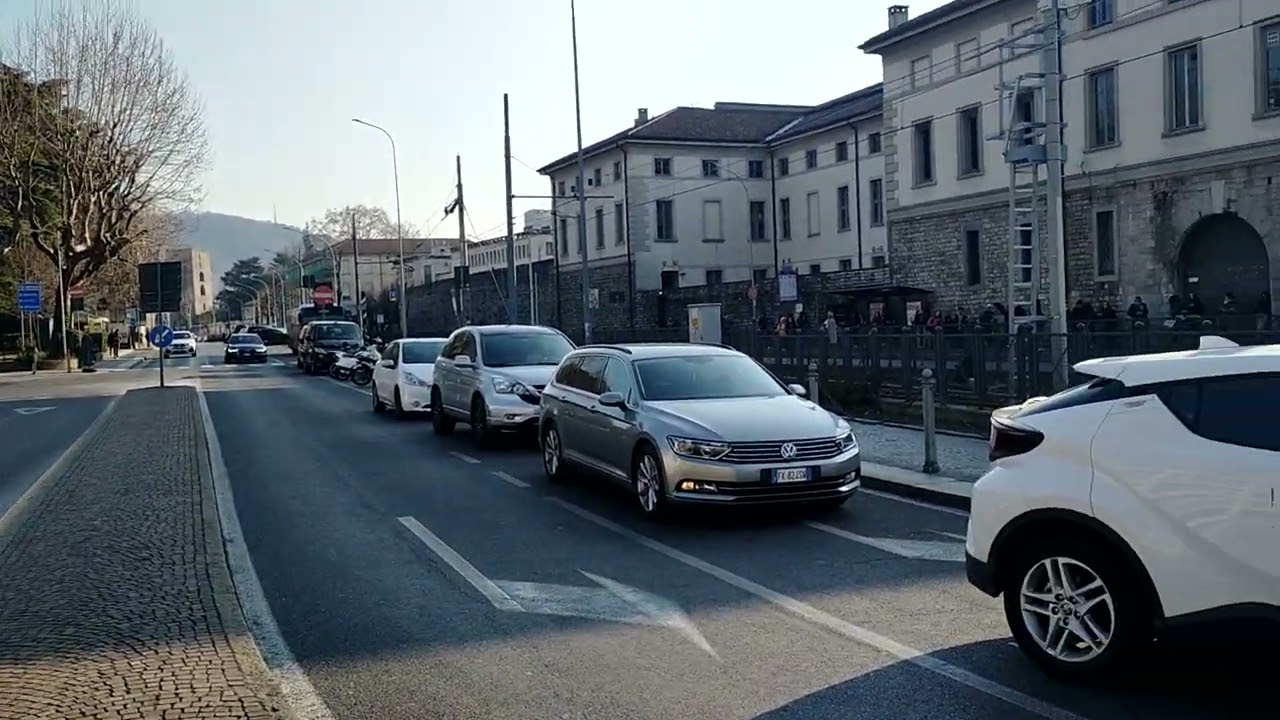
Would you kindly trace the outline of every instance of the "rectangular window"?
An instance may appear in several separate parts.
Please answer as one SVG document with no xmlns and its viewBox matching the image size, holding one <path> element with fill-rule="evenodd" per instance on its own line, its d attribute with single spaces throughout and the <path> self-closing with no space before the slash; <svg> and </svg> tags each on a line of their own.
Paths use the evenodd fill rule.
<svg viewBox="0 0 1280 720">
<path fill-rule="evenodd" d="M 967 285 L 972 286 L 980 285 L 982 281 L 981 265 L 982 253 L 980 230 L 974 229 L 968 229 L 963 232 L 963 243 L 964 271 Z"/>
<path fill-rule="evenodd" d="M 1028 224 L 1017 226 L 1016 249 L 1017 253 L 1015 271 L 1016 284 L 1026 286 L 1032 284 L 1034 266 L 1033 262 L 1034 250 L 1034 227 Z"/>
<path fill-rule="evenodd" d="M 622 161 L 615 161 L 613 164 L 613 169 L 612 176 L 614 181 L 620 181 L 622 177 Z"/>
<path fill-rule="evenodd" d="M 846 162 L 849 158 L 849 152 L 848 143 L 844 141 L 840 141 L 835 144 L 835 158 L 836 162 Z"/>
<path fill-rule="evenodd" d="M 1201 105 L 1201 71 L 1198 45 L 1193 44 L 1168 52 L 1166 56 L 1166 132 L 1176 132 L 1202 128 Z"/>
<path fill-rule="evenodd" d="M 807 236 L 812 237 L 820 235 L 821 230 L 819 193 L 815 191 L 808 193 L 806 200 L 807 216 L 806 220 L 807 224 Z"/>
<path fill-rule="evenodd" d="M 934 153 L 932 120 L 925 120 L 912 125 L 913 176 L 915 186 L 929 184 L 935 182 L 934 167 Z"/>
<path fill-rule="evenodd" d="M 1087 121 L 1087 148 L 1101 148 L 1115 145 L 1118 141 L 1118 120 L 1117 67 L 1112 67 L 1093 72 L 1088 75 L 1086 84 Z"/>
<path fill-rule="evenodd" d="M 887 263 L 887 258 L 883 255 L 874 255 L 872 258 L 872 268 L 882 268 L 886 267 Z"/>
<path fill-rule="evenodd" d="M 615 245 L 621 246 L 625 244 L 626 224 L 625 225 L 626 217 L 623 203 L 615 203 L 614 212 Z"/>
<path fill-rule="evenodd" d="M 1037 91 L 1033 89 L 1027 89 L 1019 92 L 1015 100 L 1015 123 L 1036 123 L 1039 116 Z M 1031 127 L 1026 127 L 1021 130 L 1023 145 L 1030 145 L 1036 143 L 1040 134 L 1037 128 Z"/>
<path fill-rule="evenodd" d="M 1258 69 L 1259 99 L 1259 111 L 1264 114 L 1280 112 L 1280 21 L 1261 28 L 1259 37 L 1260 65 Z"/>
<path fill-rule="evenodd" d="M 779 213 L 780 231 L 781 239 L 786 240 L 790 240 L 792 236 L 791 225 L 791 203 L 789 198 L 782 198 L 779 202 Z"/>
<path fill-rule="evenodd" d="M 1116 214 L 1114 210 L 1095 210 L 1094 218 L 1096 269 L 1097 276 L 1101 278 L 1115 277 L 1117 273 Z"/>
<path fill-rule="evenodd" d="M 867 152 L 872 155 L 882 153 L 882 142 L 881 133 L 877 132 L 868 133 L 867 142 Z"/>
<path fill-rule="evenodd" d="M 671 158 L 654 158 L 654 176 L 670 176 L 672 173 Z"/>
<path fill-rule="evenodd" d="M 675 241 L 674 213 L 673 200 L 658 200 L 655 204 L 656 217 L 655 220 L 655 239 L 661 241 Z"/>
<path fill-rule="evenodd" d="M 724 239 L 722 225 L 721 202 L 717 200 L 704 201 L 702 206 L 703 240 L 708 241 L 720 241 Z"/>
<path fill-rule="evenodd" d="M 723 271 L 719 269 L 709 269 L 705 271 L 705 285 L 720 285 L 723 281 Z"/>
<path fill-rule="evenodd" d="M 956 44 L 956 54 L 957 56 L 956 65 L 960 73 L 965 73 L 980 68 L 980 47 L 978 38 L 972 38 Z"/>
<path fill-rule="evenodd" d="M 1014 54 L 1023 55 L 1034 51 L 1035 45 L 1041 41 L 1043 33 L 1038 30 L 1038 21 L 1034 16 L 1010 24 L 1010 34 L 1015 41 L 1018 47 Z"/>
<path fill-rule="evenodd" d="M 753 179 L 764 178 L 764 162 L 761 160 L 750 160 L 748 163 L 748 177 Z"/>
<path fill-rule="evenodd" d="M 930 56 L 922 56 L 911 61 L 910 68 L 910 81 L 912 90 L 919 89 L 927 86 L 930 81 L 931 67 L 931 60 Z"/>
<path fill-rule="evenodd" d="M 678 289 L 679 285 L 680 272 L 677 270 L 662 270 L 660 274 L 661 285 L 661 289 L 666 290 Z"/>
<path fill-rule="evenodd" d="M 593 171 L 593 175 L 592 179 L 594 186 L 599 187 L 602 183 L 602 172 L 601 168 L 595 168 Z"/>
<path fill-rule="evenodd" d="M 844 271 L 852 270 L 853 268 L 852 259 L 841 259 L 839 262 L 839 270 Z"/>
<path fill-rule="evenodd" d="M 776 164 L 778 176 L 787 176 L 789 173 L 789 158 L 785 157 L 777 158 Z"/>
<path fill-rule="evenodd" d="M 557 184 L 557 195 L 561 197 L 567 197 L 566 185 L 566 181 L 559 181 Z"/>
<path fill-rule="evenodd" d="M 850 213 L 850 198 L 849 185 L 837 187 L 837 230 L 842 232 L 849 230 L 851 226 Z"/>
<path fill-rule="evenodd" d="M 1088 4 L 1086 7 L 1086 21 L 1087 27 L 1091 29 L 1111 24 L 1114 20 L 1114 0 L 1088 0 Z"/>
<path fill-rule="evenodd" d="M 809 274 L 814 275 L 822 274 L 822 267 L 821 263 L 813 263 L 809 265 Z"/>
<path fill-rule="evenodd" d="M 595 208 L 595 229 L 596 237 L 595 248 L 600 249 L 605 248 L 605 220 L 603 208 Z"/>
<path fill-rule="evenodd" d="M 957 115 L 957 129 L 958 177 L 968 177 L 981 174 L 983 170 L 983 144 L 981 124 L 981 105 L 960 110 Z"/>
<path fill-rule="evenodd" d="M 813 169 L 817 167 L 818 163 L 818 154 L 816 150 L 807 150 L 805 154 L 805 163 L 806 169 Z"/>
<path fill-rule="evenodd" d="M 870 226 L 884 226 L 884 204 L 883 179 L 872 179 L 869 183 L 870 213 Z"/>
<path fill-rule="evenodd" d="M 757 268 L 752 270 L 752 278 L 753 284 L 759 285 L 765 282 L 768 277 L 768 270 L 765 268 Z"/>
<path fill-rule="evenodd" d="M 569 239 L 566 219 L 561 218 L 559 221 L 559 237 L 561 253 L 560 254 L 567 257 L 569 253 Z"/>
<path fill-rule="evenodd" d="M 762 201 L 751 201 L 749 208 L 750 234 L 752 241 L 762 241 L 766 239 L 766 203 Z"/>
<path fill-rule="evenodd" d="M 704 159 L 702 162 L 702 173 L 703 177 L 719 177 L 720 173 L 719 168 L 719 161 Z"/>
</svg>

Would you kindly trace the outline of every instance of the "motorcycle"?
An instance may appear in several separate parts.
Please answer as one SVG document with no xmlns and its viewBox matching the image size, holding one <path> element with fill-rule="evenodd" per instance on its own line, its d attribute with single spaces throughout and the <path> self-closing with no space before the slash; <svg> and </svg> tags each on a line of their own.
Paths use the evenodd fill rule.
<svg viewBox="0 0 1280 720">
<path fill-rule="evenodd" d="M 351 370 L 349 376 L 351 382 L 358 387 L 365 387 L 371 382 L 374 368 L 380 359 L 380 355 L 373 349 L 368 348 L 351 356 L 356 365 Z"/>
<path fill-rule="evenodd" d="M 352 378 L 353 373 L 360 364 L 355 354 L 345 353 L 339 353 L 337 359 L 329 366 L 329 375 L 336 380 L 344 382 Z"/>
</svg>

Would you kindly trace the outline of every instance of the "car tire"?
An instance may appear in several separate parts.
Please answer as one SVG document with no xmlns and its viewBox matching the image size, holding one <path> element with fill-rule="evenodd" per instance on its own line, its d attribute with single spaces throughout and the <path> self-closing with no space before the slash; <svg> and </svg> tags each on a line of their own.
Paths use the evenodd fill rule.
<svg viewBox="0 0 1280 720">
<path fill-rule="evenodd" d="M 452 434 L 455 428 L 455 422 L 452 418 L 448 416 L 443 407 L 442 399 L 438 391 L 432 390 L 430 403 L 432 411 L 432 426 L 434 434 L 442 436 Z"/>
<path fill-rule="evenodd" d="M 478 447 L 486 447 L 492 440 L 493 432 L 489 425 L 487 407 L 483 397 L 476 395 L 472 400 L 469 418 L 470 433 L 473 441 Z"/>
<path fill-rule="evenodd" d="M 398 420 L 403 420 L 407 418 L 408 414 L 403 405 L 400 391 L 397 385 L 393 390 L 394 413 Z"/>
<path fill-rule="evenodd" d="M 372 409 L 375 414 L 381 414 L 385 413 L 386 407 L 379 397 L 376 384 L 371 384 L 370 389 L 372 401 Z"/>
<path fill-rule="evenodd" d="M 665 480 L 665 473 L 660 456 L 652 447 L 646 445 L 641 447 L 634 455 L 631 470 L 631 485 L 637 505 L 645 518 L 655 522 L 664 520 L 670 515 Z"/>
<path fill-rule="evenodd" d="M 1134 578 L 1138 575 L 1112 550 L 1080 537 L 1053 537 L 1034 542 L 1013 559 L 1007 572 L 1002 573 L 1003 608 L 1013 637 L 1024 654 L 1049 676 L 1075 682 L 1105 680 L 1119 670 L 1136 651 L 1153 639 L 1153 614 L 1150 602 Z M 1085 643 L 1077 631 L 1099 638 L 1104 642 Z"/>
<path fill-rule="evenodd" d="M 549 423 L 543 428 L 539 442 L 539 446 L 542 453 L 544 474 L 549 482 L 556 485 L 566 484 L 570 479 L 570 470 L 566 467 L 563 452 L 562 438 L 558 429 L 554 423 Z"/>
</svg>

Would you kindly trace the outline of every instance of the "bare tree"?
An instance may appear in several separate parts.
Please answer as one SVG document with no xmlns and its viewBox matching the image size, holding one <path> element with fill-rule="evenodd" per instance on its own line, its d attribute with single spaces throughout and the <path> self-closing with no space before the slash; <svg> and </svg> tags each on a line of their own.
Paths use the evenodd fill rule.
<svg viewBox="0 0 1280 720">
<path fill-rule="evenodd" d="M 328 237 L 336 241 L 349 238 L 351 231 L 351 217 L 355 217 L 356 231 L 360 239 L 385 239 L 397 237 L 397 229 L 393 218 L 382 208 L 363 205 L 354 205 L 340 208 L 331 208 L 320 218 L 313 219 L 307 223 L 306 232 L 311 235 Z M 402 222 L 404 237 L 415 238 L 420 230 L 408 223 Z"/>
<path fill-rule="evenodd" d="M 173 228 L 162 217 L 193 205 L 200 197 L 199 179 L 206 165 L 208 146 L 200 102 L 159 35 L 127 5 L 115 0 L 88 2 L 54 2 L 15 31 L 3 64 L 21 78 L 7 84 L 20 90 L 0 96 L 0 126 L 11 126 L 0 139 L 0 162 L 5 174 L 3 183 L 27 191 L 0 195 L 0 202 L 41 252 L 60 266 L 64 290 L 94 276 L 133 243 L 153 245 L 173 237 Z"/>
</svg>

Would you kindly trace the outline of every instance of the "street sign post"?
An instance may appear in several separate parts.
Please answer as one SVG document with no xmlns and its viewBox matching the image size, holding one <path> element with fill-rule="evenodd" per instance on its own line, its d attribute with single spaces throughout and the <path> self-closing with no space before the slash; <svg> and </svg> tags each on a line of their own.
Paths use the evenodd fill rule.
<svg viewBox="0 0 1280 720">
<path fill-rule="evenodd" d="M 159 362 L 160 388 L 165 387 L 164 361 L 165 349 L 170 346 L 173 340 L 173 330 L 166 325 L 161 324 L 154 327 L 149 334 L 150 343 L 159 349 Z"/>
<path fill-rule="evenodd" d="M 334 293 L 332 285 L 326 282 L 315 283 L 312 287 L 312 301 L 315 306 L 331 306 L 334 302 Z"/>
<path fill-rule="evenodd" d="M 18 287 L 18 306 L 20 312 L 29 313 L 36 313 L 40 312 L 42 305 L 42 289 L 40 283 L 30 282 L 23 282 Z"/>
</svg>

